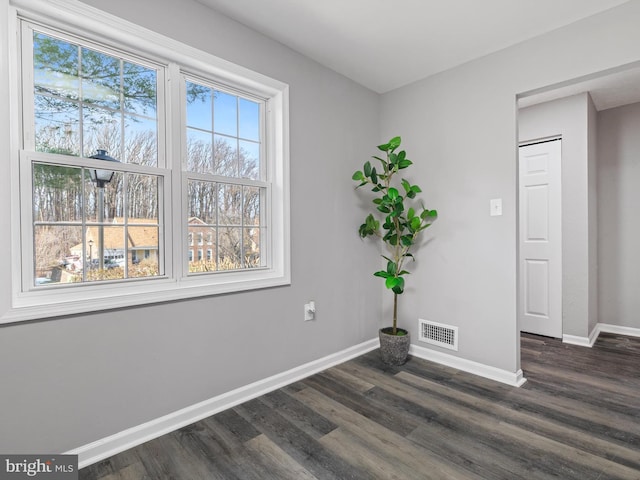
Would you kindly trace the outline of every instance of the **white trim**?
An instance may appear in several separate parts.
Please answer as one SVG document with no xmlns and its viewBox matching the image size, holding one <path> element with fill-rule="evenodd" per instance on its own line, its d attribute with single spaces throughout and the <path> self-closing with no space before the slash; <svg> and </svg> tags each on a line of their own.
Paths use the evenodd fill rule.
<svg viewBox="0 0 640 480">
<path fill-rule="evenodd" d="M 562 339 L 563 343 L 591 348 L 595 342 L 600 332 L 597 325 L 588 337 L 585 337 L 563 334 Z"/>
<path fill-rule="evenodd" d="M 614 325 L 612 324 L 598 323 L 588 337 L 583 337 L 564 334 L 562 339 L 563 343 L 587 347 L 591 348 L 601 333 L 609 333 L 629 336 L 640 337 L 640 328 Z"/>
<path fill-rule="evenodd" d="M 609 333 L 630 336 L 636 337 L 640 337 L 640 328 L 633 327 L 629 327 L 614 325 L 610 324 L 598 323 L 596 327 L 599 333 Z"/>
<path fill-rule="evenodd" d="M 430 349 L 412 344 L 409 353 L 413 356 L 454 368 L 515 387 L 520 387 L 527 381 L 524 377 L 521 369 L 516 372 L 512 372 L 483 364 Z"/>
<path fill-rule="evenodd" d="M 195 422 L 295 382 L 366 353 L 379 347 L 379 340 L 376 338 L 319 359 L 233 390 L 150 421 L 69 451 L 64 454 L 79 455 L 79 468 L 83 468 L 94 463 Z"/>
</svg>

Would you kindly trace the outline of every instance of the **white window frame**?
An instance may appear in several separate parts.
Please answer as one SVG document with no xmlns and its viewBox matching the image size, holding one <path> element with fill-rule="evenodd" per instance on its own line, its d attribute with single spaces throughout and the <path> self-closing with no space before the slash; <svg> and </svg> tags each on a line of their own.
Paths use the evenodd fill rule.
<svg viewBox="0 0 640 480">
<path fill-rule="evenodd" d="M 11 219 L 11 269 L 12 291 L 11 305 L 0 313 L 0 323 L 6 323 L 116 308 L 290 284 L 289 167 L 289 144 L 288 85 L 108 14 L 90 6 L 71 0 L 2 0 L 1 6 L 8 9 L 9 94 L 11 118 L 9 124 L 11 151 L 11 202 L 9 206 Z M 165 183 L 164 195 L 159 194 L 159 201 L 164 203 L 165 275 L 158 277 L 59 287 L 54 285 L 36 289 L 25 283 L 22 255 L 23 249 L 21 236 L 29 233 L 24 208 L 31 209 L 30 193 L 20 186 L 29 176 L 30 161 L 52 157 L 48 154 L 24 150 L 22 123 L 22 89 L 19 36 L 21 19 L 45 26 L 166 66 L 166 123 L 159 122 L 159 129 L 167 128 L 158 135 L 158 168 L 146 168 L 144 172 L 162 176 Z M 267 266 L 263 268 L 189 276 L 185 275 L 187 240 L 187 213 L 183 202 L 184 175 L 182 165 L 184 156 L 183 111 L 180 85 L 185 71 L 197 75 L 213 83 L 264 100 L 265 122 L 263 145 L 268 193 L 266 200 L 266 246 Z M 74 158 L 85 166 L 100 166 L 99 161 Z M 128 164 L 113 170 L 136 170 L 136 166 Z M 161 152 L 161 140 L 163 132 L 165 141 Z M 167 161 L 161 163 L 164 154 Z"/>
</svg>

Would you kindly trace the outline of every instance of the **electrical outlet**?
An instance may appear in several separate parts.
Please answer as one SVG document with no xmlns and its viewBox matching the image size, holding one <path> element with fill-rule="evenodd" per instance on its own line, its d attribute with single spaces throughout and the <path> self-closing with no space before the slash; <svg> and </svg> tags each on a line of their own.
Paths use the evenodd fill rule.
<svg viewBox="0 0 640 480">
<path fill-rule="evenodd" d="M 309 301 L 309 303 L 305 304 L 304 307 L 304 320 L 307 321 L 314 320 L 316 311 L 315 302 L 313 301 Z"/>
</svg>

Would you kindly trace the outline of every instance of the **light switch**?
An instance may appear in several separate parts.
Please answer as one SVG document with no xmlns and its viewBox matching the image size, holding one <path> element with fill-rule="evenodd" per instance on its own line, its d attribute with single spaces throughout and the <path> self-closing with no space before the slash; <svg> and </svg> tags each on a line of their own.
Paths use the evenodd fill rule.
<svg viewBox="0 0 640 480">
<path fill-rule="evenodd" d="M 490 202 L 490 215 L 493 216 L 501 216 L 502 214 L 502 200 L 503 199 L 500 198 L 496 199 L 491 199 Z"/>
</svg>

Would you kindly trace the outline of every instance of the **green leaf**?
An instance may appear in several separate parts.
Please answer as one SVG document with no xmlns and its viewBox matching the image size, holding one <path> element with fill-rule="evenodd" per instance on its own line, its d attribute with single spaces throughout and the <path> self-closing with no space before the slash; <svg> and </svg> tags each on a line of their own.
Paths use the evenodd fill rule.
<svg viewBox="0 0 640 480">
<path fill-rule="evenodd" d="M 401 278 L 399 277 L 394 277 L 390 276 L 392 277 L 387 277 L 385 283 L 386 288 L 390 289 L 394 289 L 396 287 L 400 284 Z"/>
<path fill-rule="evenodd" d="M 367 161 L 364 165 L 364 174 L 366 177 L 370 177 L 371 175 L 372 169 L 371 165 L 369 161 Z"/>
<path fill-rule="evenodd" d="M 420 215 L 423 220 L 427 218 L 432 218 L 437 217 L 437 212 L 436 210 L 432 210 L 425 209 Z"/>
<path fill-rule="evenodd" d="M 414 163 L 407 159 L 405 159 L 398 162 L 398 167 L 399 169 L 403 169 L 408 167 Z"/>
<path fill-rule="evenodd" d="M 396 136 L 391 139 L 388 144 L 388 148 L 394 150 L 400 146 L 401 142 L 401 138 L 400 136 Z"/>
<path fill-rule="evenodd" d="M 406 235 L 401 237 L 401 241 L 402 245 L 406 246 L 410 246 L 414 243 L 413 242 L 412 236 Z"/>
<path fill-rule="evenodd" d="M 415 193 L 421 193 L 422 191 L 420 187 L 416 185 L 414 185 L 411 187 L 411 191 Z"/>
<path fill-rule="evenodd" d="M 389 155 L 389 161 L 392 165 L 396 165 L 398 161 L 397 156 L 397 155 L 393 153 Z"/>
<path fill-rule="evenodd" d="M 419 229 L 421 225 L 421 219 L 418 217 L 413 217 L 411 220 L 410 225 L 412 230 L 415 231 Z"/>
<path fill-rule="evenodd" d="M 397 270 L 397 265 L 396 263 L 392 261 L 388 261 L 387 266 L 387 273 L 392 276 L 393 276 L 396 274 Z"/>
<path fill-rule="evenodd" d="M 405 179 L 402 179 L 401 183 L 406 193 L 409 193 L 411 190 L 411 186 L 409 182 Z"/>
<path fill-rule="evenodd" d="M 390 282 L 391 278 L 387 278 L 385 284 L 388 289 L 391 289 L 394 293 L 398 294 L 402 294 L 404 289 L 404 279 L 401 277 L 393 277 L 394 282 Z"/>
<path fill-rule="evenodd" d="M 352 179 L 355 181 L 362 181 L 364 178 L 363 172 L 361 171 L 357 171 L 352 175 Z"/>
<path fill-rule="evenodd" d="M 387 152 L 390 148 L 390 144 L 382 144 L 384 145 L 379 145 L 377 148 L 382 151 Z"/>
<path fill-rule="evenodd" d="M 392 200 L 394 200 L 399 197 L 399 193 L 397 189 L 393 187 L 390 187 L 388 191 L 388 197 Z"/>
<path fill-rule="evenodd" d="M 378 183 L 378 178 L 377 173 L 375 168 L 376 167 L 372 168 L 370 177 L 371 177 L 372 182 L 376 184 Z"/>
<path fill-rule="evenodd" d="M 383 199 L 377 198 L 376 198 L 372 200 L 373 203 L 377 205 L 381 204 L 382 200 Z"/>
<path fill-rule="evenodd" d="M 408 208 L 407 217 L 410 221 L 411 220 L 415 218 L 415 211 L 413 207 Z"/>
<path fill-rule="evenodd" d="M 387 214 L 391 213 L 391 211 L 387 206 L 383 205 L 380 205 L 376 208 L 381 212 Z"/>
<path fill-rule="evenodd" d="M 378 277 L 385 278 L 389 278 L 389 274 L 385 271 L 378 271 L 373 274 L 373 275 Z"/>
</svg>

